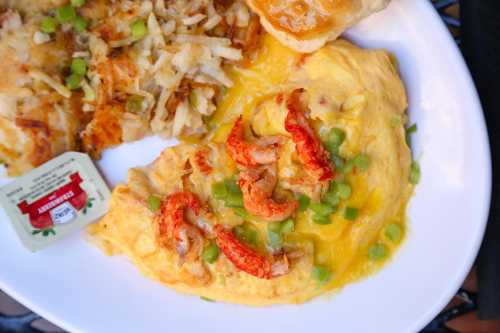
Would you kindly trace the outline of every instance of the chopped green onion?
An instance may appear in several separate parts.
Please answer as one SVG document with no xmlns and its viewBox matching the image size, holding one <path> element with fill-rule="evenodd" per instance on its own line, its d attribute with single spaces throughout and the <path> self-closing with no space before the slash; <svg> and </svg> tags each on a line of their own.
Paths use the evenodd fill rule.
<svg viewBox="0 0 500 333">
<path fill-rule="evenodd" d="M 299 205 L 298 210 L 301 212 L 303 212 L 307 210 L 310 204 L 310 198 L 307 196 L 303 194 L 301 194 L 298 198 Z"/>
<path fill-rule="evenodd" d="M 331 192 L 335 195 L 344 200 L 348 199 L 351 196 L 352 192 L 351 186 L 349 184 L 337 182 L 332 182 L 330 188 L 329 192 Z"/>
<path fill-rule="evenodd" d="M 204 296 L 200 296 L 200 299 L 204 301 L 211 302 L 217 302 L 214 300 Z"/>
<path fill-rule="evenodd" d="M 312 215 L 312 219 L 314 223 L 321 225 L 326 225 L 331 224 L 331 220 L 329 215 L 325 216 L 326 215 L 319 215 L 315 213 Z"/>
<path fill-rule="evenodd" d="M 344 211 L 344 218 L 348 220 L 353 221 L 358 217 L 359 211 L 358 209 L 353 207 L 347 206 Z"/>
<path fill-rule="evenodd" d="M 396 242 L 400 240 L 402 235 L 402 231 L 401 227 L 397 224 L 395 223 L 391 223 L 386 227 L 385 234 L 388 239 L 394 242 Z"/>
<path fill-rule="evenodd" d="M 406 134 L 409 135 L 416 133 L 418 129 L 417 124 L 413 124 L 406 129 Z"/>
<path fill-rule="evenodd" d="M 346 135 L 344 131 L 338 128 L 332 128 L 328 133 L 325 139 L 325 148 L 332 153 L 338 153 L 338 151 L 343 142 L 344 142 Z"/>
<path fill-rule="evenodd" d="M 256 244 L 257 246 L 258 239 L 258 235 L 256 230 L 252 229 L 247 229 L 246 239 L 248 243 L 255 246 Z"/>
<path fill-rule="evenodd" d="M 321 202 L 322 203 L 311 203 L 310 205 L 310 209 L 315 213 L 318 215 L 325 216 L 327 216 L 335 212 L 337 208 L 329 204 Z"/>
<path fill-rule="evenodd" d="M 72 21 L 73 28 L 74 28 L 76 32 L 80 33 L 85 31 L 86 30 L 88 25 L 88 21 L 83 18 L 84 17 L 78 16 Z"/>
<path fill-rule="evenodd" d="M 74 7 L 80 7 L 84 5 L 85 4 L 85 0 L 71 0 L 71 5 Z"/>
<path fill-rule="evenodd" d="M 143 19 L 139 19 L 139 20 L 134 21 L 131 25 L 132 36 L 137 39 L 139 39 L 145 36 L 148 32 L 145 22 Z"/>
<path fill-rule="evenodd" d="M 67 23 L 71 22 L 75 19 L 77 14 L 76 13 L 75 8 L 69 5 L 65 5 L 67 6 L 60 7 L 56 9 L 56 16 L 57 20 L 61 23 Z"/>
<path fill-rule="evenodd" d="M 133 95 L 128 98 L 126 102 L 125 107 L 126 111 L 132 113 L 139 113 L 142 111 L 143 101 L 144 101 L 144 97 L 137 95 Z"/>
<path fill-rule="evenodd" d="M 148 207 L 152 212 L 155 212 L 160 208 L 161 204 L 161 199 L 158 197 L 154 195 L 150 195 L 147 199 L 147 203 Z"/>
<path fill-rule="evenodd" d="M 295 223 L 293 219 L 290 218 L 286 220 L 281 222 L 280 230 L 282 234 L 287 234 L 293 232 L 295 228 Z"/>
<path fill-rule="evenodd" d="M 417 128 L 417 124 L 414 124 L 406 128 L 406 141 L 409 146 L 411 142 L 411 135 L 417 132 L 418 126 Z"/>
<path fill-rule="evenodd" d="M 237 238 L 249 244 L 253 245 L 257 245 L 258 240 L 258 236 L 257 231 L 247 224 L 243 224 L 243 225 L 236 226 L 234 229 L 234 233 Z"/>
<path fill-rule="evenodd" d="M 411 164 L 410 174 L 409 179 L 410 183 L 415 185 L 419 183 L 421 175 L 421 171 L 418 162 L 414 161 Z"/>
<path fill-rule="evenodd" d="M 335 207 L 340 203 L 340 199 L 338 195 L 331 190 L 328 190 L 322 197 L 322 201 L 334 207 Z"/>
<path fill-rule="evenodd" d="M 223 200 L 227 197 L 228 193 L 226 186 L 224 182 L 217 182 L 212 184 L 212 194 L 216 200 Z"/>
<path fill-rule="evenodd" d="M 237 194 L 241 194 L 241 190 L 235 178 L 230 178 L 223 181 L 226 187 L 229 192 Z"/>
<path fill-rule="evenodd" d="M 72 74 L 66 78 L 66 85 L 68 89 L 73 90 L 80 88 L 82 80 L 83 80 L 83 76 L 78 74 L 72 73 L 74 74 Z"/>
<path fill-rule="evenodd" d="M 384 244 L 380 243 L 376 243 L 369 248 L 368 253 L 368 258 L 371 260 L 376 261 L 384 259 L 386 255 L 386 248 Z"/>
<path fill-rule="evenodd" d="M 246 220 L 247 219 L 251 216 L 249 214 L 244 208 L 240 207 L 234 207 L 233 210 L 237 216 L 241 217 L 241 218 Z"/>
<path fill-rule="evenodd" d="M 238 194 L 230 192 L 225 199 L 225 204 L 227 207 L 238 208 L 242 208 L 244 207 L 243 202 L 243 198 L 242 194 Z"/>
<path fill-rule="evenodd" d="M 42 32 L 47 33 L 54 33 L 56 30 L 59 23 L 58 22 L 55 18 L 48 16 L 47 15 L 41 22 L 41 26 L 40 28 Z"/>
<path fill-rule="evenodd" d="M 80 58 L 74 58 L 72 61 L 71 65 L 71 69 L 72 73 L 80 75 L 85 75 L 87 70 L 87 65 L 84 59 Z"/>
<path fill-rule="evenodd" d="M 311 274 L 313 279 L 320 283 L 324 283 L 328 282 L 331 278 L 331 272 L 329 268 L 325 266 L 319 265 L 315 265 L 312 270 Z"/>
<path fill-rule="evenodd" d="M 204 248 L 202 253 L 202 257 L 205 261 L 209 263 L 213 263 L 218 259 L 219 255 L 219 250 L 218 246 L 214 243 L 212 242 Z"/>
</svg>

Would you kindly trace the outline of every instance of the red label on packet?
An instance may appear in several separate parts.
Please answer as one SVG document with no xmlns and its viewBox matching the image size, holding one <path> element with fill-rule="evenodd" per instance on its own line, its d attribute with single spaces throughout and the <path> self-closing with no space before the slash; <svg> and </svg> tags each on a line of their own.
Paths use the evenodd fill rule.
<svg viewBox="0 0 500 333">
<path fill-rule="evenodd" d="M 43 247 L 98 218 L 106 212 L 110 194 L 108 189 L 89 157 L 83 153 L 68 152 L 48 162 L 0 189 L 0 202 L 9 216 L 17 233 L 25 245 L 33 251 Z"/>
</svg>

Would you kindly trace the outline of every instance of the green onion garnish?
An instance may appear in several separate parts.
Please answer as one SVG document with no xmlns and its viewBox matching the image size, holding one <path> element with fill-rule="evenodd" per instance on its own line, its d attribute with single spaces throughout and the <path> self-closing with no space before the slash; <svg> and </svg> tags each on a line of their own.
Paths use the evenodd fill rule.
<svg viewBox="0 0 500 333">
<path fill-rule="evenodd" d="M 202 253 L 202 257 L 205 261 L 209 263 L 213 263 L 218 259 L 219 253 L 219 249 L 217 245 L 214 243 L 212 242 L 204 248 Z"/>
<path fill-rule="evenodd" d="M 137 39 L 143 38 L 148 32 L 145 22 L 143 19 L 139 19 L 135 21 L 131 24 L 131 26 L 132 36 Z"/>
<path fill-rule="evenodd" d="M 303 212 L 307 210 L 310 204 L 310 199 L 307 195 L 301 194 L 298 198 L 299 205 L 298 210 L 301 212 Z"/>
<path fill-rule="evenodd" d="M 358 209 L 353 207 L 347 206 L 344 211 L 344 218 L 348 220 L 353 221 L 358 217 L 359 211 Z"/>
<path fill-rule="evenodd" d="M 69 5 L 65 5 L 67 6 L 60 7 L 56 9 L 56 16 L 57 20 L 61 23 L 67 23 L 71 22 L 75 19 L 77 14 L 76 13 L 75 8 Z"/>
<path fill-rule="evenodd" d="M 401 227 L 397 224 L 395 223 L 391 223 L 386 227 L 385 234 L 388 239 L 394 242 L 396 242 L 400 240 L 402 235 L 402 231 Z"/>
<path fill-rule="evenodd" d="M 241 194 L 241 190 L 235 178 L 233 178 L 235 177 L 224 180 L 224 183 L 226 187 L 229 192 L 237 194 Z"/>
<path fill-rule="evenodd" d="M 325 266 L 321 265 L 315 265 L 312 270 L 311 274 L 313 279 L 320 283 L 324 283 L 328 282 L 331 278 L 331 272 L 329 268 Z"/>
<path fill-rule="evenodd" d="M 56 30 L 59 23 L 58 22 L 55 18 L 48 16 L 42 19 L 40 28 L 42 32 L 47 33 L 54 33 Z"/>
<path fill-rule="evenodd" d="M 244 207 L 243 202 L 243 197 L 241 193 L 239 194 L 229 192 L 225 199 L 225 204 L 227 207 L 238 208 L 242 208 Z"/>
<path fill-rule="evenodd" d="M 418 162 L 414 161 L 411 164 L 411 166 L 409 178 L 410 183 L 415 185 L 419 183 L 421 175 L 421 171 Z"/>
<path fill-rule="evenodd" d="M 352 191 L 351 187 L 349 184 L 337 182 L 333 182 L 331 185 L 331 192 L 335 195 L 344 200 L 348 199 L 351 195 Z"/>
<path fill-rule="evenodd" d="M 79 16 L 77 16 L 72 22 L 73 28 L 79 33 L 83 32 L 87 29 L 88 23 L 83 17 Z"/>
<path fill-rule="evenodd" d="M 252 245 L 257 245 L 258 240 L 258 236 L 257 231 L 250 226 L 249 224 L 245 223 L 245 224 L 234 227 L 233 231 L 234 231 L 235 236 L 242 241 Z"/>
<path fill-rule="evenodd" d="M 314 223 L 321 225 L 326 225 L 331 224 L 331 220 L 329 215 L 320 215 L 315 213 L 312 215 L 312 219 Z"/>
<path fill-rule="evenodd" d="M 155 212 L 160 208 L 161 204 L 161 199 L 158 197 L 154 195 L 150 195 L 147 199 L 147 202 L 146 200 L 149 209 L 153 212 Z"/>
<path fill-rule="evenodd" d="M 376 243 L 369 248 L 368 253 L 368 258 L 371 260 L 376 261 L 384 259 L 386 255 L 386 248 L 384 244 L 380 243 Z"/>
<path fill-rule="evenodd" d="M 338 154 L 339 149 L 343 142 L 344 142 L 346 135 L 344 131 L 338 128 L 332 128 L 328 133 L 325 138 L 325 146 L 328 151 L 333 154 Z"/>
<path fill-rule="evenodd" d="M 418 124 L 413 124 L 406 129 L 406 134 L 409 135 L 416 133 L 418 128 L 417 125 Z"/>
<path fill-rule="evenodd" d="M 87 65 L 84 59 L 80 58 L 74 58 L 72 61 L 71 65 L 71 69 L 72 73 L 80 75 L 85 75 L 87 70 Z"/>
<path fill-rule="evenodd" d="M 329 204 L 322 202 L 320 203 L 311 203 L 310 205 L 310 209 L 315 213 L 318 215 L 323 216 L 327 216 L 335 212 L 337 208 Z"/>
<path fill-rule="evenodd" d="M 217 182 L 212 184 L 212 194 L 216 200 L 223 200 L 227 197 L 228 193 L 227 189 L 224 182 Z"/>
<path fill-rule="evenodd" d="M 82 79 L 83 81 L 83 76 L 75 73 L 72 74 L 66 78 L 66 85 L 68 89 L 73 90 L 80 88 L 81 84 Z"/>
</svg>

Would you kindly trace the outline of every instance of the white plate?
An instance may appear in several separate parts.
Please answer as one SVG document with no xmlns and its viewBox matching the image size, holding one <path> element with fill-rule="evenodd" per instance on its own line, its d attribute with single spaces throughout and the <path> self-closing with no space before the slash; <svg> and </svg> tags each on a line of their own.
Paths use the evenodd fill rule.
<svg viewBox="0 0 500 333">
<path fill-rule="evenodd" d="M 200 301 L 197 297 L 181 295 L 145 278 L 123 258 L 108 258 L 77 234 L 39 253 L 31 254 L 21 246 L 2 211 L 0 217 L 0 287 L 25 305 L 71 332 L 222 332 L 236 330 L 240 332 L 298 332 L 328 329 L 337 332 L 417 332 L 439 312 L 459 287 L 477 253 L 483 234 L 489 206 L 491 179 L 489 149 L 483 117 L 476 92 L 460 54 L 429 2 L 425 0 L 394 0 L 388 9 L 364 21 L 346 35 L 363 46 L 387 48 L 397 55 L 409 93 L 411 118 L 419 124 L 414 145 L 422 167 L 422 180 L 410 205 L 410 232 L 407 240 L 395 259 L 376 275 L 347 287 L 334 297 L 322 298 L 301 306 L 279 306 L 264 308 L 252 308 Z M 127 167 L 149 163 L 167 143 L 150 137 L 142 142 L 123 146 L 107 153 L 99 164 L 112 185 L 124 178 Z"/>
</svg>

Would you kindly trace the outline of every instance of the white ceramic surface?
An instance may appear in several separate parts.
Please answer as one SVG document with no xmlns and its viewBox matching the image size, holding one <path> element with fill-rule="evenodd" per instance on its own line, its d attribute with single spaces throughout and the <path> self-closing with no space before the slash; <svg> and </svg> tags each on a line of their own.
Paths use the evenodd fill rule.
<svg viewBox="0 0 500 333">
<path fill-rule="evenodd" d="M 409 94 L 411 119 L 418 123 L 419 129 L 413 142 L 422 168 L 422 180 L 410 205 L 410 230 L 407 241 L 391 263 L 374 276 L 349 286 L 333 297 L 324 297 L 300 306 L 278 306 L 267 308 L 253 308 L 200 301 L 197 297 L 180 295 L 145 278 L 123 258 L 109 258 L 84 240 L 82 234 L 77 234 L 33 255 L 22 247 L 3 212 L 0 212 L 0 288 L 30 308 L 62 327 L 73 332 L 231 332 L 300 332 L 316 330 L 338 332 L 416 332 L 437 314 L 457 290 L 476 255 L 483 235 L 490 199 L 490 162 L 488 142 L 481 110 L 475 90 L 463 61 L 451 38 L 427 0 L 393 0 L 388 9 L 365 20 L 346 35 L 363 46 L 387 48 L 397 55 Z M 106 153 L 99 165 L 112 185 L 123 179 L 129 166 L 146 164 L 154 158 L 167 143 L 155 138 L 150 138 L 141 142 L 126 145 Z"/>
</svg>

